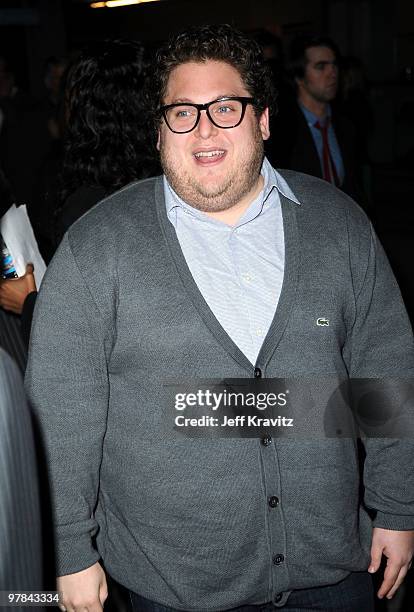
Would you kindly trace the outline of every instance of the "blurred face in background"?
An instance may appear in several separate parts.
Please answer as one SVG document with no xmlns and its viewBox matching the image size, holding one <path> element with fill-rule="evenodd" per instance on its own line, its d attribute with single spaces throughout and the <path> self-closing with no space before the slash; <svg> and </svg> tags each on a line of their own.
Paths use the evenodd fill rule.
<svg viewBox="0 0 414 612">
<path fill-rule="evenodd" d="M 61 81 L 66 67 L 64 63 L 56 63 L 50 65 L 45 76 L 44 80 L 46 89 L 49 91 L 50 96 L 54 99 L 58 100 L 61 90 Z"/>
<path fill-rule="evenodd" d="M 329 103 L 334 99 L 337 93 L 338 85 L 338 68 L 335 54 L 330 48 L 322 46 L 308 48 L 306 52 L 307 61 L 303 78 L 297 78 L 296 80 L 298 87 L 299 98 L 302 99 L 310 98 L 320 103 Z"/>
</svg>

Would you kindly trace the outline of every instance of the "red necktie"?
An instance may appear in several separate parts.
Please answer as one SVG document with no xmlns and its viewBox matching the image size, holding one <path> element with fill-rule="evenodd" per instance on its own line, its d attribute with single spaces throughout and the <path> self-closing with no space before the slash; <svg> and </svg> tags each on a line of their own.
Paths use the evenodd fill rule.
<svg viewBox="0 0 414 612">
<path fill-rule="evenodd" d="M 323 147 L 322 155 L 323 167 L 323 177 L 325 180 L 334 184 L 337 186 L 340 184 L 335 165 L 332 158 L 330 151 L 328 137 L 328 130 L 330 122 L 330 118 L 328 117 L 323 125 L 318 121 L 314 124 L 316 128 L 320 130 L 322 135 Z"/>
</svg>

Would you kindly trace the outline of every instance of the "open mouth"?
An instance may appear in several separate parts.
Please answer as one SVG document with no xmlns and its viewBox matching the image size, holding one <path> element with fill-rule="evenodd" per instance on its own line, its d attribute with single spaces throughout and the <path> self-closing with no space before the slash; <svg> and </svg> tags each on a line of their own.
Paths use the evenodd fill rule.
<svg viewBox="0 0 414 612">
<path fill-rule="evenodd" d="M 209 164 L 217 162 L 223 159 L 227 151 L 220 149 L 215 149 L 213 150 L 202 150 L 196 151 L 193 155 L 197 162 L 203 164 Z"/>
</svg>

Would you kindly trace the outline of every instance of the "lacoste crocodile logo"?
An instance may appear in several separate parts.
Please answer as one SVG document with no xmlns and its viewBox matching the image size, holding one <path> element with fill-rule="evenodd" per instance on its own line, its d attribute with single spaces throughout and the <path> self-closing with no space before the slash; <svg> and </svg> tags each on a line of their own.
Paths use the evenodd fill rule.
<svg viewBox="0 0 414 612">
<path fill-rule="evenodd" d="M 322 317 L 320 318 L 318 318 L 316 323 L 317 323 L 318 326 L 329 326 L 329 319 Z"/>
</svg>

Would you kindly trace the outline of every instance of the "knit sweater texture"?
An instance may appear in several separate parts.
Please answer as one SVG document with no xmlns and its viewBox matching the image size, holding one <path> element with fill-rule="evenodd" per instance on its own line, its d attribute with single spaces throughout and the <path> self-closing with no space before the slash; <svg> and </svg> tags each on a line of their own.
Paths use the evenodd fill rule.
<svg viewBox="0 0 414 612">
<path fill-rule="evenodd" d="M 56 530 L 59 575 L 80 571 L 102 558 L 108 572 L 120 583 L 143 596 L 173 608 L 191 611 L 219 611 L 246 604 L 257 604 L 273 600 L 278 593 L 335 583 L 352 572 L 368 569 L 372 525 L 390 529 L 414 529 L 414 445 L 412 440 L 367 439 L 364 475 L 365 496 L 361 501 L 356 441 L 349 439 L 275 439 L 265 447 L 258 439 L 207 439 L 183 437 L 174 432 L 167 384 L 192 379 L 253 378 L 255 365 L 267 377 L 413 377 L 413 335 L 393 273 L 364 213 L 351 199 L 322 180 L 283 170 L 283 175 L 302 205 L 298 206 L 281 195 L 285 241 L 285 270 L 281 297 L 271 326 L 254 367 L 218 323 L 202 297 L 188 269 L 173 228 L 166 215 L 161 177 L 131 184 L 99 203 L 70 228 L 48 269 L 36 304 L 26 386 L 43 434 L 50 472 Z M 329 327 L 314 325 L 319 316 L 329 319 Z M 279 504 L 271 509 L 268 497 L 277 495 Z"/>
</svg>

